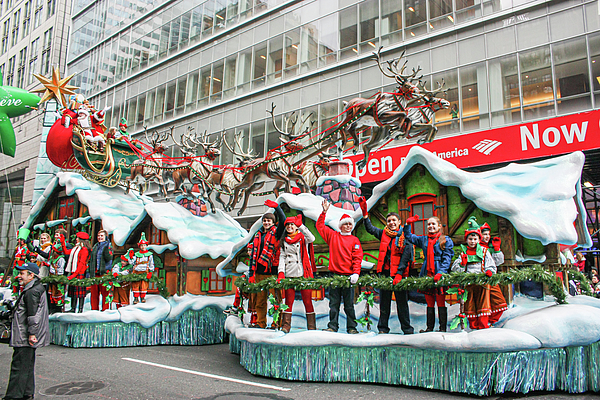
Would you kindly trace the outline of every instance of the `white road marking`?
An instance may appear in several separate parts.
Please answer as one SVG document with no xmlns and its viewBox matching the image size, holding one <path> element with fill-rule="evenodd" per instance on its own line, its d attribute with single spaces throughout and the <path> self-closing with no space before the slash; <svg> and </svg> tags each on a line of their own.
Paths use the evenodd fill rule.
<svg viewBox="0 0 600 400">
<path fill-rule="evenodd" d="M 287 388 L 264 384 L 233 378 L 217 375 L 195 371 L 161 364 L 140 360 L 129 358 L 121 358 L 124 360 L 171 370 L 181 372 L 202 376 L 215 379 L 238 383 L 258 387 L 282 391 L 290 391 L 292 388 Z"/>
</svg>

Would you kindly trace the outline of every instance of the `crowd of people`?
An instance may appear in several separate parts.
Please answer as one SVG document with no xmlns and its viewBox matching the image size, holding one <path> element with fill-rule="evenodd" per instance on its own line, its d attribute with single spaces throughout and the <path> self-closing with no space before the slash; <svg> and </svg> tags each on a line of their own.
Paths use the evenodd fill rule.
<svg viewBox="0 0 600 400">
<path fill-rule="evenodd" d="M 407 277 L 414 258 L 414 245 L 422 249 L 424 260 L 419 276 L 429 276 L 438 282 L 443 274 L 451 271 L 461 271 L 469 273 L 485 273 L 489 276 L 497 272 L 497 266 L 504 262 L 500 239 L 491 237 L 491 227 L 486 223 L 480 227 L 473 216 L 469 221 L 469 227 L 465 232 L 465 245 L 461 245 L 461 256 L 453 262 L 454 245 L 450 237 L 444 235 L 441 221 L 436 216 L 427 219 L 427 234 L 418 236 L 411 233 L 411 224 L 419 220 L 419 215 L 408 218 L 404 226 L 398 213 L 391 212 L 386 217 L 386 223 L 383 229 L 374 226 L 369 217 L 366 200 L 360 197 L 359 203 L 363 214 L 365 230 L 380 242 L 376 271 L 381 276 L 392 278 L 393 285 L 400 283 L 403 278 Z M 265 205 L 275 209 L 275 213 L 265 213 L 262 218 L 262 226 L 248 244 L 249 266 L 249 283 L 256 283 L 275 275 L 278 283 L 283 279 L 296 277 L 313 278 L 316 272 L 313 248 L 314 236 L 303 224 L 302 215 L 286 218 L 284 212 L 276 202 L 266 200 Z M 331 276 L 347 276 L 351 284 L 355 284 L 360 277 L 363 252 L 360 240 L 352 234 L 355 220 L 345 213 L 338 222 L 339 232 L 325 225 L 325 221 L 330 205 L 325 199 L 322 204 L 322 212 L 316 222 L 317 231 L 327 245 L 329 256 L 328 270 Z M 465 313 L 471 329 L 486 329 L 496 322 L 508 307 L 499 287 L 490 285 L 471 285 L 466 288 L 468 295 L 465 305 Z M 329 321 L 325 331 L 335 332 L 339 330 L 339 315 L 342 302 L 346 316 L 346 333 L 358 334 L 354 300 L 354 286 L 344 288 L 329 288 Z M 411 325 L 407 291 L 397 290 L 379 290 L 380 316 L 378 324 L 379 334 L 390 333 L 389 323 L 392 295 L 395 299 L 399 321 L 403 334 L 414 334 L 414 329 Z M 448 318 L 445 286 L 422 291 L 427 304 L 427 326 L 422 332 L 434 331 L 435 326 L 435 308 L 437 304 L 440 331 L 447 331 Z M 270 289 L 249 295 L 250 327 L 266 329 L 267 300 L 270 291 L 278 303 L 282 298 L 279 290 Z M 288 308 L 283 312 L 281 320 L 271 325 L 272 330 L 280 327 L 286 333 L 290 331 L 293 302 L 296 294 L 295 289 L 286 289 L 285 302 Z M 307 330 L 316 329 L 314 309 L 310 290 L 299 290 L 306 310 Z M 241 298 L 239 290 L 233 305 L 233 313 L 239 307 Z"/>
<path fill-rule="evenodd" d="M 138 251 L 132 249 L 115 259 L 108 233 L 101 229 L 96 236 L 96 241 L 92 246 L 89 234 L 83 231 L 77 232 L 74 236 L 74 243 L 67 242 L 67 230 L 60 228 L 55 230 L 53 242 L 49 233 L 42 233 L 36 241 L 29 240 L 29 229 L 20 229 L 12 267 L 13 291 L 18 296 L 20 286 L 17 277 L 20 267 L 32 261 L 39 267 L 38 277 L 43 278 L 47 276 L 66 276 L 68 281 L 87 278 L 97 278 L 107 275 L 117 277 L 130 274 L 145 274 L 149 280 L 155 270 L 153 255 L 147 248 L 148 243 L 143 232 L 138 243 Z M 85 297 L 90 293 L 90 306 L 92 310 L 108 310 L 114 303 L 116 309 L 130 304 L 130 298 L 133 293 L 133 304 L 146 301 L 149 284 L 146 280 L 130 282 L 125 282 L 118 287 L 107 288 L 104 284 L 95 284 L 87 286 L 53 283 L 47 284 L 47 297 L 50 313 L 61 312 L 83 312 Z M 68 297 L 71 308 L 65 310 Z"/>
</svg>

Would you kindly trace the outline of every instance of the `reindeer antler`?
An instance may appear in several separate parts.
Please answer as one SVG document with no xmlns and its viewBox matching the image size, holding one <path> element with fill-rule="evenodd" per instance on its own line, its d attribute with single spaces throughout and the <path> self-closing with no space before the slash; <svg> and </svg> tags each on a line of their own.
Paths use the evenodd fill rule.
<svg viewBox="0 0 600 400">
<path fill-rule="evenodd" d="M 253 150 L 251 147 L 251 143 L 249 139 L 249 141 L 247 153 L 239 152 L 236 151 L 236 146 L 240 148 L 240 152 L 242 149 L 241 138 L 242 130 L 234 134 L 234 143 L 233 148 L 229 145 L 228 141 L 223 137 L 223 141 L 225 145 L 231 153 L 244 159 L 252 159 L 257 157 L 257 154 L 252 154 Z"/>
</svg>

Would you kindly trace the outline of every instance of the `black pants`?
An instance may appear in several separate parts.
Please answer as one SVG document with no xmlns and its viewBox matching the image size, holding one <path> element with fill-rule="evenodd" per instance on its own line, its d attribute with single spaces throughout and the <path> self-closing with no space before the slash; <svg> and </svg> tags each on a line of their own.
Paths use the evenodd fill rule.
<svg viewBox="0 0 600 400">
<path fill-rule="evenodd" d="M 408 302 L 408 291 L 396 291 L 380 290 L 380 316 L 378 326 L 378 330 L 381 332 L 389 333 L 389 328 L 388 323 L 390 315 L 392 295 L 394 292 L 398 316 L 401 326 L 402 331 L 406 334 L 413 334 L 414 330 L 410 323 L 410 318 Z"/>
<path fill-rule="evenodd" d="M 15 347 L 14 350 L 11 366 L 10 376 L 5 397 L 11 399 L 19 399 L 28 396 L 33 396 L 35 389 L 34 376 L 35 354 L 36 349 L 31 347 Z"/>
<path fill-rule="evenodd" d="M 346 330 L 356 329 L 357 324 L 353 301 L 354 293 L 354 287 L 350 288 L 343 288 L 329 289 L 329 320 L 328 327 L 336 331 L 337 332 L 339 327 L 338 320 L 340 307 L 342 299 L 344 303 L 344 310 L 347 317 Z"/>
</svg>

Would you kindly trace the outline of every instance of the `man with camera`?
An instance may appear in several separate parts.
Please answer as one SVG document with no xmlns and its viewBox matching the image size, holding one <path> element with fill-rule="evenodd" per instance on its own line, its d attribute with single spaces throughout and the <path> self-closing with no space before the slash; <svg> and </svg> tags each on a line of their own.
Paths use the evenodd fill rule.
<svg viewBox="0 0 600 400">
<path fill-rule="evenodd" d="M 15 303 L 12 314 L 11 336 L 9 345 L 14 348 L 10 376 L 6 393 L 4 399 L 32 399 L 35 391 L 34 381 L 35 349 L 49 345 L 50 340 L 47 298 L 45 290 L 39 278 L 39 268 L 37 264 L 29 262 L 15 267 L 19 271 L 17 278 L 22 289 L 21 293 Z"/>
</svg>

